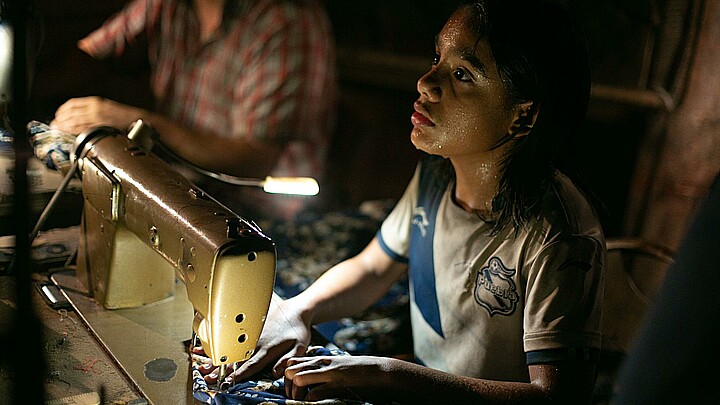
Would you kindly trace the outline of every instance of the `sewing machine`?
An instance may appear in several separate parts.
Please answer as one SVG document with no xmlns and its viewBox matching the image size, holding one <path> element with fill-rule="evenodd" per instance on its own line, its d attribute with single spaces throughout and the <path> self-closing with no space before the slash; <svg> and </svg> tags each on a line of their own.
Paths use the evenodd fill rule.
<svg viewBox="0 0 720 405">
<path fill-rule="evenodd" d="M 110 127 L 100 127 L 86 132 L 77 138 L 72 158 L 81 178 L 84 201 L 77 261 L 77 277 L 98 302 L 108 309 L 134 308 L 160 302 L 172 296 L 176 278 L 182 280 L 195 313 L 192 327 L 204 350 L 214 365 L 223 366 L 248 359 L 253 353 L 268 311 L 275 275 L 276 256 L 274 242 L 255 224 L 237 215 L 193 185 L 164 162 L 150 153 L 147 137 L 129 137 Z"/>
</svg>

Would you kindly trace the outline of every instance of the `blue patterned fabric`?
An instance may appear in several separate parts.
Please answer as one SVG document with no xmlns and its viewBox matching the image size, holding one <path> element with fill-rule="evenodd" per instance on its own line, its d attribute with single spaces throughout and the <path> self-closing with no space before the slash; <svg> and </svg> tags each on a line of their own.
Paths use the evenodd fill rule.
<svg viewBox="0 0 720 405">
<path fill-rule="evenodd" d="M 371 405 L 363 401 L 343 399 L 333 399 L 318 401 L 299 401 L 286 398 L 283 378 L 274 379 L 266 375 L 257 380 L 247 381 L 239 383 L 222 392 L 208 386 L 198 369 L 204 364 L 200 356 L 193 356 L 193 394 L 195 399 L 202 403 L 214 405 L 247 405 L 258 404 L 271 405 L 275 404 L 296 405 Z M 321 346 L 312 346 L 308 349 L 307 356 L 327 356 L 348 355 L 340 350 L 330 350 Z"/>
</svg>

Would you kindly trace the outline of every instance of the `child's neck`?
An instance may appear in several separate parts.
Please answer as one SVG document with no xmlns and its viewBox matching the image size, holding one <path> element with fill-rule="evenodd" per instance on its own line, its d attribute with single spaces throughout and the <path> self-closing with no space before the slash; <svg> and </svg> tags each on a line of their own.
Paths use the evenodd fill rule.
<svg viewBox="0 0 720 405">
<path fill-rule="evenodd" d="M 482 214 L 492 214 L 492 202 L 499 190 L 500 166 L 498 162 L 474 162 L 471 164 L 457 164 L 453 162 L 455 169 L 456 176 L 455 199 L 456 203 L 466 211 Z"/>
</svg>

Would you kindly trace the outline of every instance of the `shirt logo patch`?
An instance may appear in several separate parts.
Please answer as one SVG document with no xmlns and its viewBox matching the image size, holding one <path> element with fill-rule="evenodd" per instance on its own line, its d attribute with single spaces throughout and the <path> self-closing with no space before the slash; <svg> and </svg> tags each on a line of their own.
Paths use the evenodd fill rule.
<svg viewBox="0 0 720 405">
<path fill-rule="evenodd" d="M 426 212 L 424 207 L 415 207 L 413 214 L 412 222 L 413 226 L 418 227 L 422 237 L 426 237 L 427 229 L 429 223 Z"/>
<path fill-rule="evenodd" d="M 488 264 L 480 269 L 477 274 L 474 292 L 474 296 L 477 303 L 488 310 L 491 317 L 496 314 L 505 315 L 510 315 L 515 311 L 519 298 L 514 280 L 511 277 L 516 273 L 516 269 L 507 269 L 499 257 L 492 257 L 488 262 Z"/>
</svg>

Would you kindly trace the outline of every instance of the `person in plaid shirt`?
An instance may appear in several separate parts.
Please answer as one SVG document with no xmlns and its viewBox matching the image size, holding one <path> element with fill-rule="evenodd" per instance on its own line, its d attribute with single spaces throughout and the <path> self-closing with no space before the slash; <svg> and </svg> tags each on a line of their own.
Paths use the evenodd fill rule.
<svg viewBox="0 0 720 405">
<path fill-rule="evenodd" d="M 94 96 L 70 99 L 58 108 L 50 126 L 71 133 L 80 133 L 95 125 L 107 125 L 125 130 L 139 118 L 159 132 L 160 142 L 174 154 L 204 170 L 244 177 L 263 178 L 267 176 L 321 176 L 334 118 L 336 94 L 334 44 L 330 22 L 323 7 L 314 0 L 134 0 L 97 30 L 78 42 L 78 47 L 95 58 L 117 57 L 146 36 L 151 70 L 151 89 L 157 107 L 151 111 Z M 193 181 L 210 194 L 242 215 L 253 217 L 290 218 L 304 206 L 309 197 L 267 196 L 260 189 L 232 186 L 186 171 Z"/>
</svg>

